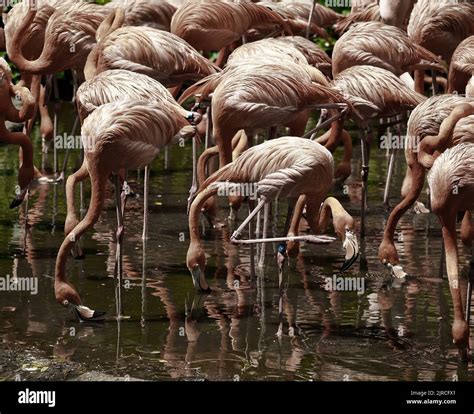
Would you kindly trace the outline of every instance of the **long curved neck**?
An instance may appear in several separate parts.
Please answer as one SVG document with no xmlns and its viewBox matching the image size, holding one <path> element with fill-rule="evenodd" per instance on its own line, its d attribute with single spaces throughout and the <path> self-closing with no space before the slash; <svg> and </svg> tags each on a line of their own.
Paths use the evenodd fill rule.
<svg viewBox="0 0 474 414">
<path fill-rule="evenodd" d="M 66 269 L 67 258 L 68 258 L 76 240 L 77 240 L 90 228 L 97 222 L 103 209 L 106 193 L 106 188 L 108 176 L 108 172 L 100 171 L 93 163 L 94 162 L 87 164 L 92 166 L 89 170 L 91 177 L 91 188 L 92 186 L 91 198 L 89 208 L 84 218 L 70 233 L 64 240 L 59 250 L 56 262 L 55 273 L 55 281 L 67 282 Z"/>
<path fill-rule="evenodd" d="M 191 205 L 189 216 L 189 221 L 190 241 L 191 245 L 197 248 L 201 246 L 199 231 L 199 217 L 203 206 L 207 199 L 217 194 L 217 188 L 207 188 L 198 194 Z"/>
<path fill-rule="evenodd" d="M 25 17 L 15 32 L 11 40 L 8 44 L 7 51 L 9 57 L 15 64 L 21 72 L 30 73 L 34 73 L 41 72 L 46 64 L 44 58 L 46 43 L 40 55 L 36 60 L 32 61 L 27 60 L 23 54 L 22 47 L 26 32 L 35 18 L 37 10 L 33 8 L 30 8 Z"/>
<path fill-rule="evenodd" d="M 235 135 L 232 143 L 233 145 L 233 160 L 237 159 L 244 151 L 248 149 L 248 137 L 244 130 L 241 130 Z"/>
<path fill-rule="evenodd" d="M 474 104 L 468 103 L 457 105 L 448 117 L 441 124 L 438 136 L 428 136 L 423 139 L 420 145 L 420 151 L 418 157 L 419 162 L 425 167 L 429 168 L 432 166 L 436 156 L 432 155 L 436 152 L 442 152 L 449 146 L 452 139 L 452 134 L 457 123 L 463 118 L 474 114 Z"/>
<path fill-rule="evenodd" d="M 318 142 L 322 143 L 332 154 L 335 151 L 340 142 L 342 138 L 344 122 L 343 118 L 340 118 L 332 123 L 330 130 L 318 138 Z M 329 110 L 329 118 L 337 114 L 338 113 L 334 110 Z"/>
<path fill-rule="evenodd" d="M 344 229 L 340 228 L 335 224 L 342 219 L 344 219 L 347 213 L 338 200 L 333 197 L 328 197 L 324 202 L 321 207 L 320 212 L 318 223 L 318 231 L 322 233 L 326 230 L 332 215 L 332 217 L 336 234 L 337 232 L 342 239 L 344 236 Z"/>
<path fill-rule="evenodd" d="M 6 128 L 4 123 L 4 119 L 0 119 L 0 141 L 7 144 L 19 145 L 22 150 L 22 166 L 29 167 L 33 168 L 33 147 L 31 142 L 28 137 L 24 134 L 20 132 L 11 132 Z"/>
<path fill-rule="evenodd" d="M 208 165 L 209 161 L 212 157 L 217 156 L 219 153 L 218 147 L 216 145 L 205 150 L 201 155 L 198 160 L 197 167 L 197 173 L 198 185 L 201 185 L 206 179 L 206 166 Z"/>
<path fill-rule="evenodd" d="M 9 105 L 6 116 L 8 120 L 12 122 L 16 122 L 20 123 L 32 118 L 34 115 L 36 107 L 36 103 L 34 98 L 30 92 L 26 87 L 16 85 L 12 85 L 10 94 L 20 99 L 22 103 L 20 111 L 13 106 L 13 104 Z"/>
<path fill-rule="evenodd" d="M 352 159 L 353 146 L 352 145 L 352 138 L 348 131 L 344 130 L 343 130 L 341 135 L 343 143 L 344 151 L 343 158 L 342 162 L 351 164 L 350 163 Z"/>
<path fill-rule="evenodd" d="M 85 79 L 88 80 L 92 78 L 96 74 L 99 55 L 106 38 L 110 34 L 122 26 L 125 19 L 125 14 L 123 8 L 117 8 L 112 11 L 102 23 L 101 23 L 96 32 L 96 39 L 98 43 L 96 44 L 88 56 L 85 64 L 84 71 Z"/>
</svg>

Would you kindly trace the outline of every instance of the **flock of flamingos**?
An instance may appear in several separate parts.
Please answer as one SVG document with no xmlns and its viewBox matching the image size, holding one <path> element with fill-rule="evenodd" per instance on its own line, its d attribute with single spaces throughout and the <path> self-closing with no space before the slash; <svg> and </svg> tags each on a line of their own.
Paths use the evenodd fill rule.
<svg viewBox="0 0 474 414">
<path fill-rule="evenodd" d="M 333 239 L 321 235 L 331 220 L 336 234 L 342 240 L 346 258 L 342 270 L 349 268 L 359 256 L 359 240 L 365 238 L 370 147 L 374 139 L 373 126 L 380 136 L 388 128 L 396 128 L 402 137 L 407 169 L 399 203 L 390 211 L 378 256 L 397 279 L 405 276 L 393 241 L 398 221 L 411 206 L 419 213 L 428 211 L 418 200 L 427 175 L 430 192 L 430 208 L 440 219 L 454 313 L 452 336 L 462 358 L 468 358 L 471 285 L 465 298 L 458 284 L 457 223 L 461 221 L 461 242 L 471 245 L 474 234 L 471 212 L 474 208 L 474 4 L 470 1 L 436 0 L 353 0 L 351 14 L 344 16 L 314 1 L 238 2 L 215 0 L 114 0 L 104 6 L 78 0 L 22 0 L 4 12 L 0 43 L 22 78 L 14 85 L 9 63 L 1 58 L 0 141 L 21 146 L 17 189 L 12 208 L 26 202 L 31 181 L 46 179 L 33 163 L 33 146 L 29 137 L 38 114 L 44 152 L 57 133 L 57 119 L 52 121 L 47 110 L 55 73 L 73 70 L 76 106 L 84 148 L 84 160 L 80 169 L 67 178 L 65 236 L 57 255 L 55 271 L 55 297 L 61 305 L 74 309 L 81 320 L 100 320 L 104 314 L 86 307 L 67 277 L 66 264 L 69 255 L 81 255 L 76 242 L 100 219 L 110 179 L 114 182 L 117 207 L 117 276 L 120 281 L 127 171 L 145 168 L 145 189 L 143 237 L 147 238 L 149 165 L 166 145 L 193 140 L 193 177 L 188 206 L 190 241 L 186 262 L 197 290 L 210 291 L 205 275 L 206 258 L 200 239 L 200 213 L 205 214 L 211 224 L 216 224 L 218 195 L 224 195 L 232 215 L 247 201 L 251 212 L 230 238 L 234 244 L 279 242 L 277 258 L 280 272 L 285 259 L 298 253 L 300 241 L 323 243 Z M 362 199 L 359 220 L 354 220 L 335 197 L 327 197 L 335 182 L 343 183 L 353 173 L 362 173 Z M 267 238 L 269 204 L 278 199 L 288 199 L 288 215 L 280 238 Z M 89 177 L 91 184 L 91 197 L 87 214 L 79 221 L 74 204 L 75 185 Z M 351 172 L 352 142 L 348 125 L 356 126 L 360 133 L 362 172 Z M 312 40 L 328 38 L 328 29 L 339 36 L 330 56 Z M 385 204 L 388 208 L 388 193 L 396 148 L 390 148 Z M 22 132 L 10 132 L 5 121 L 24 123 Z M 343 160 L 335 167 L 332 154 L 342 144 Z M 234 190 L 253 184 L 257 198 Z M 298 235 L 303 217 L 313 236 Z M 258 145 L 253 137 L 264 129 L 268 140 Z M 320 115 L 314 128 L 307 125 L 312 111 Z M 205 149 L 198 158 L 198 146 L 205 144 Z"/>
</svg>

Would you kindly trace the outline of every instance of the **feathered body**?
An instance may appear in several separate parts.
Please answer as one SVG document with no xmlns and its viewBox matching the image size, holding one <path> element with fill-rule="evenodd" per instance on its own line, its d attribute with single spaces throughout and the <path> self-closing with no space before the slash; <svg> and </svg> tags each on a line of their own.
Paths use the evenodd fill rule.
<svg viewBox="0 0 474 414">
<path fill-rule="evenodd" d="M 21 71 L 28 73 L 51 73 L 72 68 L 82 69 L 88 55 L 95 44 L 95 32 L 108 13 L 107 9 L 101 6 L 85 2 L 77 2 L 69 7 L 59 8 L 49 17 L 45 30 L 43 51 L 35 60 L 27 60 L 21 53 L 25 40 L 24 35 L 37 14 L 37 9 L 30 9 L 26 14 L 21 24 L 17 27 L 9 45 L 9 55 L 11 59 Z"/>
<path fill-rule="evenodd" d="M 285 44 L 291 44 L 305 56 L 308 64 L 317 68 L 326 74 L 331 75 L 331 70 L 332 60 L 324 50 L 312 41 L 305 38 L 301 36 L 287 36 L 283 37 L 275 38 L 275 42 Z"/>
<path fill-rule="evenodd" d="M 442 122 L 447 118 L 454 108 L 460 104 L 472 102 L 472 99 L 456 95 L 447 94 L 432 97 L 428 99 L 413 110 L 409 118 L 407 126 L 407 143 L 405 151 L 405 155 L 408 163 L 417 162 L 417 153 L 420 141 L 429 136 L 437 136 Z M 459 129 L 456 133 L 459 140 Z"/>
<path fill-rule="evenodd" d="M 218 72 L 218 68 L 200 54 L 192 47 L 182 39 L 170 33 L 147 27 L 125 27 L 117 30 L 107 36 L 97 47 L 94 65 L 96 74 L 112 69 L 124 69 L 147 75 L 161 82 L 166 86 L 173 86 L 184 80 L 197 80 L 214 73 Z"/>
<path fill-rule="evenodd" d="M 105 104 L 127 99 L 153 102 L 172 107 L 177 111 L 181 111 L 184 117 L 187 112 L 180 106 L 176 102 L 169 91 L 159 82 L 144 75 L 137 73 L 124 70 L 109 70 L 101 73 L 89 80 L 83 83 L 78 89 L 76 96 L 76 103 L 81 122 L 91 113 L 99 107 Z"/>
<path fill-rule="evenodd" d="M 84 218 L 70 232 L 74 237 L 69 236 L 65 238 L 59 250 L 56 262 L 55 275 L 55 295 L 58 302 L 64 306 L 72 305 L 77 307 L 81 305 L 81 298 L 73 286 L 67 279 L 66 269 L 67 259 L 75 243 L 83 234 L 97 222 L 102 211 L 106 195 L 107 182 L 110 175 L 124 169 L 134 169 L 143 167 L 151 163 L 156 156 L 159 150 L 169 143 L 185 126 L 189 125 L 181 113 L 170 106 L 154 102 L 147 102 L 131 100 L 123 100 L 100 106 L 85 119 L 82 128 L 82 136 L 86 164 L 91 180 L 91 186 L 92 190 L 89 208 Z M 87 317 L 93 317 L 94 312 L 87 308 Z"/>
<path fill-rule="evenodd" d="M 452 141 L 452 145 L 455 146 L 465 142 L 469 142 L 474 143 L 474 115 L 470 115 L 459 120 L 455 127 L 453 131 Z"/>
<path fill-rule="evenodd" d="M 213 183 L 225 182 L 236 183 L 256 183 L 259 195 L 271 200 L 277 196 L 296 198 L 302 194 L 320 197 L 325 196 L 331 187 L 334 167 L 331 153 L 321 145 L 313 141 L 296 137 L 283 137 L 268 141 L 260 145 L 252 147 L 243 153 L 233 162 L 227 165 L 209 177 L 201 186 L 201 190 L 206 188 Z"/>
<path fill-rule="evenodd" d="M 460 196 L 466 194 L 462 208 L 468 210 L 474 210 L 474 143 L 462 143 L 447 150 L 436 159 L 428 175 L 428 181 L 430 188 L 430 194 L 433 211 L 438 212 L 448 208 L 450 204 L 453 204 L 454 200 Z"/>
<path fill-rule="evenodd" d="M 297 35 L 305 35 L 307 30 L 309 17 L 311 9 L 311 5 L 302 3 L 280 3 L 262 2 L 258 4 L 273 10 L 281 16 L 288 24 L 291 29 L 292 34 Z M 314 13 L 313 13 L 310 25 L 310 33 L 326 38 L 328 36 L 326 31 L 318 24 L 317 11 L 318 7 L 315 7 Z M 262 27 L 256 26 L 261 35 L 265 34 L 267 35 L 271 33 L 272 29 L 268 27 Z M 333 12 L 336 16 L 333 22 L 337 21 L 341 16 Z M 329 17 L 327 13 L 324 16 Z"/>
<path fill-rule="evenodd" d="M 426 100 L 424 96 L 410 89 L 396 76 L 391 72 L 377 67 L 367 66 L 355 66 L 345 70 L 337 75 L 331 83 L 331 86 L 342 94 L 356 109 L 360 109 L 361 105 L 370 107 L 370 117 L 375 117 L 392 116 L 400 113 L 406 110 L 412 109 Z"/>
<path fill-rule="evenodd" d="M 444 69 L 441 61 L 433 53 L 414 43 L 408 37 L 402 29 L 377 22 L 358 23 L 345 33 L 335 44 L 333 52 L 333 75 L 336 75 L 346 69 L 356 65 L 365 65 L 376 66 L 390 71 L 398 76 L 417 67 L 431 67 L 438 70 Z"/>
<path fill-rule="evenodd" d="M 318 71 L 320 84 L 313 82 L 313 78 L 304 67 L 288 61 L 280 64 L 269 59 L 270 63 L 243 62 L 227 71 L 214 91 L 212 106 L 214 123 L 216 129 L 232 125 L 240 129 L 278 125 L 282 125 L 290 121 L 295 114 L 311 104 L 327 102 L 344 102 L 342 96 L 328 87 L 323 75 Z"/>
<path fill-rule="evenodd" d="M 205 51 L 218 50 L 231 44 L 242 37 L 251 28 L 262 25 L 286 27 L 286 23 L 279 14 L 264 6 L 246 2 L 238 3 L 206 0 L 208 1 L 191 1 L 185 4 L 175 13 L 171 22 L 171 32 L 187 41 L 196 49 Z"/>
<path fill-rule="evenodd" d="M 433 2 L 429 0 L 422 0 L 417 3 L 413 10 L 408 28 L 409 37 L 416 43 L 424 47 L 437 55 L 441 56 L 445 61 L 449 63 L 456 48 L 464 39 L 474 34 L 474 4 L 470 2 L 466 2 L 454 3 L 448 0 L 440 2 Z"/>
<path fill-rule="evenodd" d="M 314 12 L 312 16 L 312 21 L 317 25 L 321 27 L 326 27 L 331 26 L 344 17 L 330 8 L 318 3 L 315 3 L 315 7 Z M 300 15 L 301 18 L 306 19 L 306 23 L 307 23 L 310 11 L 313 1 L 309 0 L 308 1 L 296 0 L 287 0 L 280 3 L 285 4 L 288 9 L 293 10 Z"/>
<path fill-rule="evenodd" d="M 123 8 L 126 14 L 124 25 L 127 26 L 148 26 L 159 30 L 170 31 L 172 15 L 176 12 L 177 8 L 168 2 L 161 0 L 114 0 L 104 6 L 110 8 L 112 8 L 119 6 Z"/>
<path fill-rule="evenodd" d="M 257 62 L 260 60 L 263 61 L 267 60 L 269 56 L 273 58 L 288 59 L 295 63 L 308 64 L 308 61 L 305 55 L 298 49 L 289 42 L 282 42 L 277 38 L 268 38 L 245 44 L 234 50 L 227 60 L 227 66 L 239 65 L 239 62 L 243 59 L 251 59 Z"/>
<path fill-rule="evenodd" d="M 121 169 L 135 169 L 142 168 L 151 163 L 158 153 L 160 149 L 165 147 L 180 130 L 189 124 L 178 109 L 160 103 L 126 100 L 102 105 L 89 115 L 84 122 L 82 129 L 82 134 L 86 160 L 89 166 L 92 162 L 103 163 L 109 167 L 110 173 L 117 172 Z"/>
<path fill-rule="evenodd" d="M 448 92 L 451 93 L 455 92 L 464 93 L 467 85 L 469 81 L 474 74 L 474 35 L 467 38 L 462 42 L 458 46 L 453 54 L 450 66 L 448 81 Z"/>
<path fill-rule="evenodd" d="M 352 26 L 361 22 L 369 22 L 374 21 L 381 22 L 380 10 L 377 2 L 372 2 L 364 7 L 361 7 L 354 10 L 347 16 L 336 24 L 335 27 L 336 32 L 341 35 L 351 28 Z"/>
<path fill-rule="evenodd" d="M 63 9 L 68 8 L 80 2 L 72 0 L 38 0 L 36 3 L 37 13 L 22 37 L 23 44 L 22 51 L 25 57 L 29 59 L 37 58 L 40 54 L 43 47 L 45 32 L 48 21 L 51 16 L 58 8 Z M 29 9 L 29 1 L 22 1 L 14 5 L 8 13 L 4 14 L 4 19 L 5 35 L 7 54 L 11 47 L 11 42 L 17 29 L 22 23 L 26 16 Z"/>
</svg>

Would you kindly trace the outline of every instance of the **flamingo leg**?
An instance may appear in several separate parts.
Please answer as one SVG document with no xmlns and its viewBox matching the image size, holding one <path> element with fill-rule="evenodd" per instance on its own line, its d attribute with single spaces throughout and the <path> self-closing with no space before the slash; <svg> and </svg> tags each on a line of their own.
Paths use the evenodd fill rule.
<svg viewBox="0 0 474 414">
<path fill-rule="evenodd" d="M 264 213 L 262 237 L 264 239 L 268 238 L 267 237 L 268 229 L 269 207 L 270 207 L 268 203 L 267 202 L 264 206 Z M 266 245 L 264 242 L 261 246 L 259 260 L 258 265 L 261 269 L 264 265 L 266 250 Z"/>
<path fill-rule="evenodd" d="M 367 190 L 369 170 L 369 166 L 368 141 L 369 141 L 368 137 L 371 133 L 370 126 L 369 128 L 361 130 L 361 141 L 362 163 L 362 189 L 361 212 L 361 222 L 360 235 L 361 239 L 365 238 L 366 232 L 365 228 L 366 226 L 366 220 L 367 198 Z"/>
<path fill-rule="evenodd" d="M 167 170 L 169 169 L 169 149 L 167 145 L 164 150 L 164 169 Z M 194 138 L 193 141 L 194 143 Z M 194 158 L 194 153 L 193 156 Z"/>
<path fill-rule="evenodd" d="M 389 204 L 390 184 L 392 179 L 395 162 L 396 152 L 396 148 L 390 148 L 389 154 L 389 158 L 387 176 L 384 192 L 384 197 L 383 206 L 385 211 L 389 211 L 390 206 Z M 401 125 L 400 123 L 396 126 L 399 139 L 402 136 Z"/>
<path fill-rule="evenodd" d="M 432 82 L 432 96 L 435 96 L 439 93 L 439 89 L 438 85 L 436 72 L 435 70 L 431 70 Z"/>
<path fill-rule="evenodd" d="M 68 145 L 64 158 L 60 175 L 59 176 L 56 180 L 58 182 L 62 181 L 66 178 L 65 177 L 67 166 L 67 164 L 70 152 L 70 148 Z M 75 136 L 77 128 L 79 124 L 79 119 L 78 115 L 76 115 L 72 130 L 71 132 L 71 136 Z"/>
<path fill-rule="evenodd" d="M 314 13 L 316 0 L 313 0 L 308 18 L 307 26 L 305 35 L 307 39 L 309 39 L 312 19 Z"/>
<path fill-rule="evenodd" d="M 196 137 L 192 137 L 192 161 L 193 165 L 192 170 L 192 184 L 189 193 L 187 208 L 187 214 L 189 214 L 190 209 L 193 199 L 198 187 L 197 178 L 197 146 Z M 166 150 L 167 146 L 165 149 Z"/>
<path fill-rule="evenodd" d="M 56 179 L 58 172 L 58 156 L 57 147 L 54 141 L 58 134 L 58 123 L 59 101 L 59 92 L 57 83 L 57 79 L 53 76 L 53 89 L 54 93 L 55 101 L 53 112 L 53 170 L 53 174 Z"/>
<path fill-rule="evenodd" d="M 211 107 L 209 104 L 206 109 L 207 118 L 206 119 L 206 125 L 205 144 L 205 149 L 209 149 L 209 144 L 212 140 L 212 116 Z"/>
<path fill-rule="evenodd" d="M 126 200 L 126 191 L 122 191 L 124 187 L 120 178 L 119 175 L 115 175 L 114 178 L 115 187 L 116 205 L 117 224 L 116 241 L 117 244 L 116 251 L 115 274 L 116 278 L 116 291 L 117 301 L 116 306 L 117 318 L 121 319 L 123 315 L 122 292 L 123 268 L 123 247 L 124 225 L 124 212 Z"/>
<path fill-rule="evenodd" d="M 462 303 L 461 291 L 459 283 L 458 268 L 458 260 L 456 226 L 456 214 L 451 214 L 452 211 L 440 215 L 440 219 L 442 224 L 442 232 L 445 245 L 446 259 L 446 264 L 448 276 L 451 295 L 453 303 L 454 313 L 454 319 L 452 327 L 453 340 L 458 349 L 460 358 L 464 361 L 467 361 L 469 340 L 469 324 L 466 322 L 467 314 L 465 315 Z"/>
<path fill-rule="evenodd" d="M 472 293 L 474 281 L 474 257 L 471 257 L 470 264 L 470 269 L 469 269 L 467 293 L 466 304 L 466 322 L 469 327 L 470 324 L 471 305 L 472 303 Z"/>
<path fill-rule="evenodd" d="M 244 228 L 248 226 L 248 224 L 257 214 L 264 206 L 266 204 L 266 200 L 263 196 L 257 205 L 244 221 L 232 235 L 230 241 L 233 242 L 240 237 L 241 234 Z"/>
<path fill-rule="evenodd" d="M 145 166 L 144 177 L 144 191 L 143 214 L 143 226 L 142 239 L 144 243 L 148 238 L 148 212 L 149 190 L 149 180 L 150 174 L 149 165 Z"/>
<path fill-rule="evenodd" d="M 255 248 L 253 244 L 250 244 L 249 250 L 250 260 L 250 272 L 251 278 L 252 280 L 255 276 Z M 250 221 L 248 225 L 249 237 L 251 240 L 254 236 L 254 231 L 252 223 L 252 221 Z M 249 215 L 254 208 L 255 204 L 254 200 L 248 199 Z"/>
<path fill-rule="evenodd" d="M 379 248 L 379 257 L 383 263 L 390 264 L 397 264 L 399 261 L 395 246 L 393 240 L 398 222 L 405 213 L 416 201 L 420 195 L 424 184 L 425 172 L 424 168 L 419 163 L 409 164 L 408 165 L 406 181 L 406 192 L 403 197 L 403 199 L 398 205 L 394 207 L 387 221 L 382 242 Z"/>
</svg>

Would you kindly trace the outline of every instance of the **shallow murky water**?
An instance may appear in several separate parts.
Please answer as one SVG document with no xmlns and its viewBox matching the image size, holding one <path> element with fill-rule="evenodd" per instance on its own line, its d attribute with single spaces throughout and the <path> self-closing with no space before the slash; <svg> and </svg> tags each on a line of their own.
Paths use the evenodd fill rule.
<svg viewBox="0 0 474 414">
<path fill-rule="evenodd" d="M 385 218 L 381 207 L 387 160 L 383 151 L 374 148 L 371 162 L 368 231 L 364 256 L 344 275 L 365 277 L 365 292 L 330 292 L 325 290 L 325 278 L 334 275 L 343 262 L 343 250 L 339 240 L 327 246 L 303 245 L 301 257 L 289 261 L 284 273 L 283 337 L 279 340 L 276 334 L 279 326 L 279 289 L 274 247 L 267 246 L 266 267 L 251 277 L 249 248 L 229 245 L 229 228 L 210 230 L 207 224 L 204 244 L 208 256 L 207 278 L 214 292 L 208 295 L 195 294 L 186 266 L 187 232 L 186 201 L 191 180 L 191 145 L 184 149 L 174 147 L 170 152 L 170 169 L 164 170 L 163 154 L 153 163 L 150 196 L 150 230 L 144 258 L 141 238 L 142 220 L 142 198 L 127 201 L 124 266 L 125 274 L 123 298 L 126 320 L 115 321 L 115 282 L 113 278 L 115 213 L 112 196 L 95 228 L 87 233 L 82 241 L 86 259 L 81 261 L 68 260 L 68 274 L 88 306 L 107 311 L 108 319 L 100 324 L 77 323 L 69 312 L 55 302 L 53 288 L 55 256 L 63 238 L 65 199 L 63 184 L 36 185 L 30 200 L 29 227 L 25 237 L 21 212 L 8 210 L 16 182 L 17 150 L 12 147 L 1 147 L 0 155 L 0 276 L 35 277 L 38 281 L 38 293 L 0 291 L 0 321 L 2 378 L 76 378 L 87 372 L 93 380 L 100 373 L 117 377 L 149 379 L 272 380 L 473 380 L 474 370 L 458 363 L 457 352 L 452 344 L 450 322 L 452 318 L 451 301 L 446 277 L 441 270 L 441 238 L 436 216 L 409 214 L 401 221 L 398 246 L 405 269 L 411 276 L 403 283 L 392 283 L 386 269 L 378 262 L 377 253 Z M 334 192 L 351 214 L 357 215 L 360 196 L 360 162 L 355 161 L 347 189 L 339 189 Z M 401 152 L 396 163 L 396 178 L 392 188 L 392 205 L 397 200 L 404 172 L 404 160 Z M 142 180 L 137 172 L 130 172 L 129 181 L 133 191 L 142 194 Z M 273 223 L 283 224 L 287 205 L 281 200 L 277 213 L 274 205 Z M 461 248 L 462 275 L 467 274 L 470 252 Z M 71 115 L 60 116 L 60 131 L 71 130 Z M 80 165 L 79 151 L 74 150 L 69 163 L 70 169 Z M 44 166 L 52 166 L 52 151 Z M 88 201 L 89 187 L 86 183 L 84 196 Z M 41 165 L 38 143 L 37 164 Z M 60 151 L 60 164 L 65 152 Z M 239 212 L 240 220 L 246 208 Z"/>
</svg>

